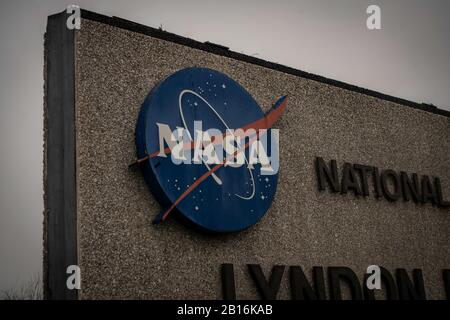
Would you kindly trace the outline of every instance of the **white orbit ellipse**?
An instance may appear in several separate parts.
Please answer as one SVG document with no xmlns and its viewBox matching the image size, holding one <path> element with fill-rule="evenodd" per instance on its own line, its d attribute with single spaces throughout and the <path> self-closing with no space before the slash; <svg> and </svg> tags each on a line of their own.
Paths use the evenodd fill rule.
<svg viewBox="0 0 450 320">
<path fill-rule="evenodd" d="M 184 116 L 182 105 L 182 98 L 184 94 L 188 93 L 194 95 L 203 101 L 214 113 L 228 130 L 231 130 L 220 115 L 217 112 L 211 104 L 199 94 L 189 89 L 184 89 L 186 90 L 182 90 L 179 96 L 179 108 L 180 114 L 184 127 L 187 131 L 191 140 L 193 140 L 188 127 L 187 127 Z M 245 163 L 247 164 L 248 171 L 249 171 L 252 183 L 251 182 L 252 187 L 252 191 L 251 195 L 247 197 L 236 194 L 234 195 L 240 198 L 246 200 L 250 200 L 254 197 L 255 193 L 255 184 L 254 177 L 252 171 L 249 167 L 248 161 L 244 154 Z M 211 175 L 218 185 L 222 185 L 222 181 L 220 179 L 214 172 Z M 206 166 L 209 171 L 212 170 L 206 162 L 202 163 Z M 241 148 L 240 144 L 238 142 L 238 148 Z"/>
</svg>

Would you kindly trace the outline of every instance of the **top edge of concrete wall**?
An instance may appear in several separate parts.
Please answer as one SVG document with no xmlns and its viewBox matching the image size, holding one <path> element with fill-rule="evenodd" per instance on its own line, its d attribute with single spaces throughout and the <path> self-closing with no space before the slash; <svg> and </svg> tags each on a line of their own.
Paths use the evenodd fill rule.
<svg viewBox="0 0 450 320">
<path fill-rule="evenodd" d="M 113 16 L 112 17 L 81 9 L 81 18 L 102 23 L 130 31 L 190 47 L 218 55 L 257 65 L 299 77 L 312 80 L 348 90 L 399 104 L 446 117 L 450 117 L 450 111 L 445 110 L 430 104 L 423 103 L 419 103 L 385 94 L 379 92 L 325 77 L 300 70 L 287 66 L 250 56 L 230 50 L 225 46 L 207 41 L 204 43 L 172 33 L 130 21 L 119 17 Z M 63 14 L 67 14 L 64 10 Z"/>
</svg>

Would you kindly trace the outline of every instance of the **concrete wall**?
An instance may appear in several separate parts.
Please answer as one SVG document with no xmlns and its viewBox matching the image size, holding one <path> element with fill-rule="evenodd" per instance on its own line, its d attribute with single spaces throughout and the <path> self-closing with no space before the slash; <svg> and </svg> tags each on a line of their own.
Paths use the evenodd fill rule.
<svg viewBox="0 0 450 320">
<path fill-rule="evenodd" d="M 315 156 L 337 160 L 340 166 L 345 161 L 441 177 L 445 199 L 450 198 L 450 118 L 303 78 L 93 21 L 82 19 L 82 29 L 75 34 L 75 82 L 78 263 L 82 272 L 82 288 L 79 297 L 84 299 L 101 298 L 212 299 L 221 298 L 220 264 L 232 262 L 235 266 L 237 298 L 258 298 L 256 288 L 248 274 L 246 263 L 261 264 L 267 276 L 274 264 L 301 265 L 309 276 L 313 266 L 349 266 L 361 277 L 369 264 L 380 264 L 392 272 L 397 268 L 422 268 L 428 298 L 445 298 L 441 269 L 450 267 L 450 210 L 410 202 L 377 200 L 374 196 L 356 199 L 352 194 L 344 195 L 318 191 L 314 165 Z M 288 109 L 274 127 L 280 129 L 280 156 L 281 166 L 277 194 L 270 210 L 258 224 L 243 232 L 222 236 L 202 235 L 171 219 L 158 226 L 150 224 L 160 207 L 148 189 L 140 172 L 128 170 L 128 165 L 135 160 L 134 129 L 140 107 L 149 90 L 175 71 L 192 66 L 213 68 L 228 75 L 247 89 L 266 112 L 280 95 L 289 95 Z M 287 271 L 282 281 L 279 298 L 290 299 Z"/>
</svg>

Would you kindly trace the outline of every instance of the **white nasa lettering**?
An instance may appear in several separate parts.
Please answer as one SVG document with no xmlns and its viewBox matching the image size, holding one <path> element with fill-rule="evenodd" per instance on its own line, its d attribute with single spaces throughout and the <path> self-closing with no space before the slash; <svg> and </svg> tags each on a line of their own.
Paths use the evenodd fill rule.
<svg viewBox="0 0 450 320">
<path fill-rule="evenodd" d="M 224 141 L 224 148 L 227 154 L 236 156 L 228 158 L 225 163 L 225 166 L 229 166 L 234 168 L 238 168 L 242 166 L 245 162 L 244 153 L 236 145 L 236 140 L 239 145 L 241 142 L 241 137 L 245 137 L 245 132 L 241 129 L 235 130 L 231 129 L 227 129 L 226 135 Z"/>
<path fill-rule="evenodd" d="M 160 157 L 167 157 L 164 151 L 164 142 L 167 144 L 171 151 L 171 157 L 174 164 L 180 164 L 184 161 L 191 161 L 184 156 L 184 151 L 183 144 L 186 139 L 184 135 L 185 135 L 184 128 L 177 128 L 172 132 L 169 126 L 165 124 L 155 123 L 158 127 L 159 133 L 159 141 L 160 151 L 158 155 Z"/>
<path fill-rule="evenodd" d="M 167 124 L 156 123 L 159 133 L 159 148 L 158 157 L 166 158 L 168 152 L 166 146 L 170 149 L 171 159 L 174 164 L 204 164 L 206 165 L 221 164 L 235 168 L 238 168 L 247 163 L 248 169 L 254 169 L 254 165 L 261 164 L 261 175 L 273 175 L 277 173 L 279 168 L 279 153 L 278 151 L 279 133 L 277 129 L 271 129 L 270 157 L 267 151 L 268 147 L 267 136 L 267 129 L 261 129 L 257 131 L 251 128 L 244 131 L 243 129 L 227 129 L 225 135 L 219 130 L 213 128 L 203 132 L 201 121 L 194 121 L 194 137 L 193 141 L 188 129 L 179 127 L 172 131 Z M 245 155 L 245 149 L 249 149 L 248 160 Z"/>
<path fill-rule="evenodd" d="M 222 163 L 223 159 L 223 154 L 216 148 L 220 149 L 222 145 L 214 144 L 213 145 L 211 136 L 208 131 L 199 133 L 200 137 L 201 144 L 196 144 L 196 147 L 201 147 L 202 145 L 204 149 L 196 150 L 195 151 L 203 160 L 206 164 L 215 164 Z"/>
</svg>

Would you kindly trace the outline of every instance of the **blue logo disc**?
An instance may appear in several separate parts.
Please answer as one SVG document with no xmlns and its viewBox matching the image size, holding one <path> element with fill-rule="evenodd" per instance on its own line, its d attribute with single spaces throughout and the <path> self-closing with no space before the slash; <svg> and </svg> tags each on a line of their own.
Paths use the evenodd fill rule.
<svg viewBox="0 0 450 320">
<path fill-rule="evenodd" d="M 169 127 L 171 131 L 180 128 L 186 130 L 188 136 L 194 137 L 194 121 L 201 121 L 203 131 L 214 128 L 225 134 L 228 129 L 238 129 L 265 117 L 261 108 L 248 92 L 236 82 L 224 74 L 207 68 L 187 68 L 174 73 L 154 88 L 149 94 L 141 107 L 136 128 L 137 159 L 148 158 L 141 166 L 145 179 L 150 189 L 162 207 L 162 214 L 173 206 L 173 214 L 202 229 L 215 232 L 232 232 L 245 229 L 257 223 L 268 210 L 275 195 L 278 177 L 278 173 L 270 175 L 261 175 L 261 163 L 250 166 L 246 163 L 238 167 L 222 165 L 215 169 L 216 164 L 194 163 L 174 163 L 170 153 L 165 156 L 154 156 L 161 151 L 160 129 L 162 125 Z M 214 172 L 204 177 L 212 169 Z M 271 134 L 268 128 L 267 137 Z"/>
</svg>

